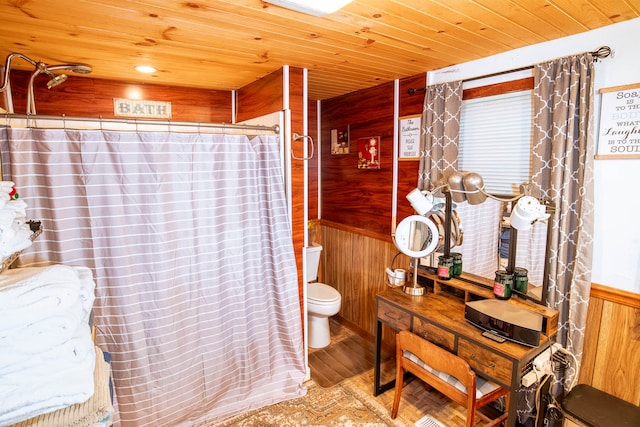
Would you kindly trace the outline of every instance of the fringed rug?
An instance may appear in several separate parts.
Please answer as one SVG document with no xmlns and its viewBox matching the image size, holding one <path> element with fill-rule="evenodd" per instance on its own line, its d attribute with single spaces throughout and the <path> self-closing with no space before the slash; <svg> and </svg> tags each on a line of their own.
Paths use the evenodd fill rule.
<svg viewBox="0 0 640 427">
<path fill-rule="evenodd" d="M 362 400 L 359 396 L 350 389 L 339 385 L 329 388 L 323 388 L 311 381 L 307 383 L 307 396 L 283 402 L 226 419 L 214 425 L 222 427 L 287 427 L 310 426 L 363 426 L 370 427 L 403 426 L 403 423 L 396 423 L 390 418 L 388 410 Z"/>
</svg>

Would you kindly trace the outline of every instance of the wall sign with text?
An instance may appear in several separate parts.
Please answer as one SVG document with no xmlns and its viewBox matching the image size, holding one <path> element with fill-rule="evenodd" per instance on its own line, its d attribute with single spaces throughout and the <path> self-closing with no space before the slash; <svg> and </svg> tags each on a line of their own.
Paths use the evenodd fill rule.
<svg viewBox="0 0 640 427">
<path fill-rule="evenodd" d="M 630 85 L 599 89 L 602 95 L 598 147 L 595 158 L 599 159 L 616 158 L 640 158 L 640 83 Z"/>
<path fill-rule="evenodd" d="M 399 160 L 406 159 L 419 159 L 421 127 L 421 115 L 412 115 L 412 116 L 399 117 L 400 130 L 399 139 L 399 151 L 398 156 Z"/>
</svg>

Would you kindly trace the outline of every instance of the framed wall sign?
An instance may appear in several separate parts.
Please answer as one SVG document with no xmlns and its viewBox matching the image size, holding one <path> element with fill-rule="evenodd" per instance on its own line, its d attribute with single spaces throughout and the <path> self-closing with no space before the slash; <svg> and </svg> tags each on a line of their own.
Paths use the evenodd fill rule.
<svg viewBox="0 0 640 427">
<path fill-rule="evenodd" d="M 640 158 L 640 83 L 600 89 L 601 96 L 601 111 L 598 144 L 596 159 L 627 158 Z"/>
<path fill-rule="evenodd" d="M 419 157 L 421 126 L 421 115 L 403 116 L 399 118 L 399 149 L 398 160 L 412 160 L 420 158 Z"/>
</svg>

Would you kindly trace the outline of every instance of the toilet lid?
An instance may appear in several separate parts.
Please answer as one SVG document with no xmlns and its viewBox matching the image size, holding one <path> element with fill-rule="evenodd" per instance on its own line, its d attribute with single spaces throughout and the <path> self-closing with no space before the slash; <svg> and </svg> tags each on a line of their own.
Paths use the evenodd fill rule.
<svg viewBox="0 0 640 427">
<path fill-rule="evenodd" d="M 321 283 L 309 283 L 307 289 L 307 297 L 312 300 L 326 302 L 334 301 L 340 299 L 340 295 L 338 291 L 332 287 L 328 285 Z"/>
</svg>

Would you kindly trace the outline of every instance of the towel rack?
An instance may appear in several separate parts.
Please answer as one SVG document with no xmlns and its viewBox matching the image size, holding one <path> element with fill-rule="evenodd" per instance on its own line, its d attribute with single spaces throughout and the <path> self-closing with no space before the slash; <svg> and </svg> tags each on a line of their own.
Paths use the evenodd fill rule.
<svg viewBox="0 0 640 427">
<path fill-rule="evenodd" d="M 293 159 L 298 160 L 309 160 L 313 158 L 314 152 L 314 142 L 312 137 L 308 135 L 302 135 L 295 133 L 293 135 L 293 140 L 296 141 L 302 139 L 309 139 L 311 143 L 311 154 L 307 157 L 297 157 L 294 153 L 293 148 L 291 148 L 290 152 Z"/>
</svg>

